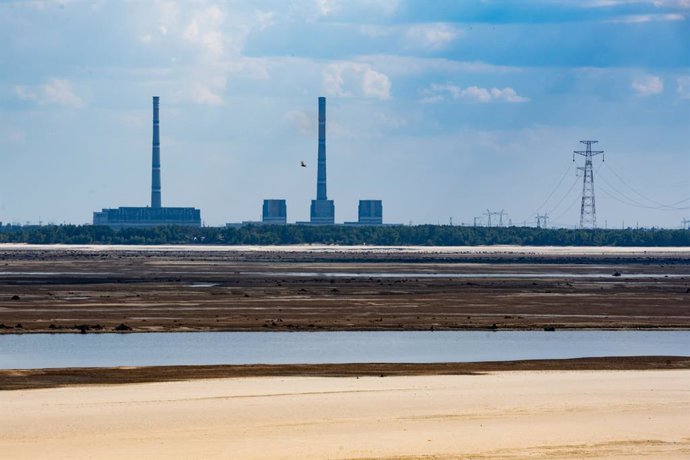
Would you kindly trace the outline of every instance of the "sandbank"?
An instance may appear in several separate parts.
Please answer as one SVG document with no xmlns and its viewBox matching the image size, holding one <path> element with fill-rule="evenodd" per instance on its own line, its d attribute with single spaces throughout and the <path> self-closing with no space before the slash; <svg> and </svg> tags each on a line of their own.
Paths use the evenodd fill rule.
<svg viewBox="0 0 690 460">
<path fill-rule="evenodd" d="M 105 458 L 120 459 L 143 458 L 341 459 L 482 458 L 688 458 L 690 451 L 690 369 L 676 370 L 617 371 L 515 371 L 468 375 L 329 377 L 256 377 L 117 385 L 100 385 L 0 392 L 0 451 L 5 458 Z"/>
</svg>

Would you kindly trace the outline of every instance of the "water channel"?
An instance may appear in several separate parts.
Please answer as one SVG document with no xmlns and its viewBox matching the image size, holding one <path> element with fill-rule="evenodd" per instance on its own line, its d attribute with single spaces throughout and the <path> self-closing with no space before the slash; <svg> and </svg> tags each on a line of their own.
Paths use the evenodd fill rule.
<svg viewBox="0 0 690 460">
<path fill-rule="evenodd" d="M 378 332 L 355 331 L 351 332 L 224 332 L 105 334 L 9 334 L 0 336 L 0 369 L 174 365 L 244 364 L 400 362 L 418 363 L 441 362 L 465 362 L 534 359 L 552 359 L 605 356 L 646 356 L 663 355 L 690 356 L 690 331 L 440 331 Z"/>
</svg>

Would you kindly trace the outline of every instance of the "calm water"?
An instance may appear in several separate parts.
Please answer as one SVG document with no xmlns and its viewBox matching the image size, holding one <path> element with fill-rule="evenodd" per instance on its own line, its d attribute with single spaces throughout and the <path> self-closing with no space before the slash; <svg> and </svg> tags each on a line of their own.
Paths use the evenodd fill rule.
<svg viewBox="0 0 690 460">
<path fill-rule="evenodd" d="M 521 278 L 609 278 L 613 279 L 628 278 L 634 279 L 647 278 L 680 278 L 689 277 L 690 274 L 644 273 L 620 273 L 614 277 L 615 269 L 605 273 L 574 273 L 564 272 L 512 273 L 442 273 L 420 272 L 373 272 L 369 273 L 347 272 L 307 272 L 303 271 L 295 272 L 288 271 L 240 272 L 240 274 L 245 275 L 280 277 L 323 277 L 346 278 L 468 278 L 506 278 L 510 279 Z"/>
<path fill-rule="evenodd" d="M 645 355 L 690 355 L 690 331 L 503 331 L 493 332 L 471 331 L 438 331 L 434 332 L 221 332 L 199 333 L 87 334 L 33 334 L 0 336 L 0 368 L 96 367 L 162 365 L 320 363 L 389 362 L 449 362 Z"/>
</svg>

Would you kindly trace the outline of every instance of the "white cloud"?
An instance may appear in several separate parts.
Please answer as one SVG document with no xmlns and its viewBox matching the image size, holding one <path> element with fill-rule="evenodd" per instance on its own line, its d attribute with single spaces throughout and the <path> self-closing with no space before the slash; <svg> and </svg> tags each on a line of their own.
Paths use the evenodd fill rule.
<svg viewBox="0 0 690 460">
<path fill-rule="evenodd" d="M 192 88 L 190 96 L 192 101 L 196 103 L 201 104 L 219 106 L 223 104 L 223 100 L 221 96 L 215 93 L 209 88 L 205 86 L 199 84 Z"/>
<path fill-rule="evenodd" d="M 310 22 L 318 19 L 324 17 L 334 18 L 343 15 L 349 16 L 358 15 L 371 18 L 373 16 L 389 16 L 397 11 L 400 5 L 400 0 L 378 0 L 374 1 L 370 0 L 293 0 L 290 5 L 291 16 L 298 17 Z"/>
<path fill-rule="evenodd" d="M 224 15 L 221 9 L 216 6 L 211 6 L 195 13 L 185 29 L 183 34 L 184 38 L 190 42 L 200 45 L 210 56 L 219 56 L 223 54 L 224 48 L 224 37 L 220 29 L 224 20 Z"/>
<path fill-rule="evenodd" d="M 415 45 L 431 49 L 441 49 L 456 39 L 460 35 L 458 30 L 446 24 L 440 23 L 435 23 L 431 24 L 422 24 L 413 26 L 408 29 L 406 33 L 407 39 Z"/>
<path fill-rule="evenodd" d="M 495 102 L 520 103 L 529 101 L 527 97 L 519 96 L 513 88 L 507 87 L 502 89 L 496 88 L 484 88 L 476 86 L 472 86 L 464 88 L 451 84 L 432 84 L 430 87 L 423 90 L 421 102 L 428 103 L 433 103 L 440 102 L 448 98 L 453 100 L 457 100 L 482 103 Z"/>
<path fill-rule="evenodd" d="M 492 96 L 496 100 L 501 100 L 507 102 L 515 103 L 520 102 L 525 102 L 530 99 L 517 95 L 515 89 L 508 87 L 502 89 L 492 88 L 491 92 Z"/>
<path fill-rule="evenodd" d="M 391 82 L 387 75 L 374 69 L 369 64 L 356 62 L 336 62 L 328 66 L 324 73 L 323 80 L 323 85 L 326 93 L 333 96 L 346 97 L 360 96 L 367 97 L 373 97 L 384 100 L 390 98 Z"/>
<path fill-rule="evenodd" d="M 659 94 L 663 91 L 663 81 L 660 77 L 656 76 L 642 76 L 644 77 L 639 77 L 632 81 L 631 87 L 637 95 L 642 96 L 649 96 Z"/>
<path fill-rule="evenodd" d="M 685 76 L 677 78 L 677 92 L 682 99 L 690 99 L 690 76 Z"/>
<path fill-rule="evenodd" d="M 360 34 L 369 38 L 375 38 L 373 39 L 389 36 L 393 34 L 396 30 L 394 27 L 377 25 L 367 24 L 360 25 L 358 30 Z"/>
<path fill-rule="evenodd" d="M 619 23 L 627 23 L 631 24 L 651 22 L 656 22 L 681 21 L 685 20 L 685 16 L 677 13 L 669 13 L 667 14 L 653 14 L 631 15 L 620 16 L 612 19 L 608 22 Z"/>
<path fill-rule="evenodd" d="M 273 11 L 240 8 L 222 2 L 218 3 L 202 1 L 192 2 L 173 2 L 165 0 L 152 0 L 141 5 L 139 14 L 133 20 L 139 41 L 151 47 L 157 48 L 161 55 L 168 54 L 173 65 L 170 78 L 176 80 L 176 85 L 179 89 L 174 93 L 177 100 L 207 105 L 223 105 L 228 80 L 234 76 L 243 76 L 259 79 L 268 79 L 268 60 L 261 58 L 248 58 L 242 54 L 247 36 L 253 30 L 262 30 L 273 24 L 276 19 Z"/>
<path fill-rule="evenodd" d="M 386 99 L 390 98 L 391 81 L 386 75 L 371 69 L 367 69 L 364 73 L 362 84 L 362 88 L 365 95 L 379 98 L 380 99 Z"/>
<path fill-rule="evenodd" d="M 327 94 L 335 96 L 349 96 L 349 94 L 345 92 L 345 79 L 343 75 L 346 70 L 346 65 L 342 64 L 331 64 L 328 69 L 324 72 L 323 83 L 324 89 Z"/>
<path fill-rule="evenodd" d="M 40 104 L 59 105 L 74 108 L 79 108 L 85 106 L 82 98 L 77 95 L 72 88 L 71 83 L 67 80 L 53 78 L 46 83 L 37 87 L 33 87 L 19 86 L 15 87 L 15 92 L 20 99 L 34 101 Z"/>
<path fill-rule="evenodd" d="M 269 27 L 275 23 L 275 12 L 269 11 L 257 10 L 254 15 L 259 30 L 263 30 Z"/>
<path fill-rule="evenodd" d="M 442 58 L 381 54 L 383 55 L 365 55 L 356 57 L 354 61 L 367 63 L 389 76 L 401 76 L 430 74 L 439 75 L 446 75 L 450 78 L 460 73 L 488 74 L 525 72 L 526 68 L 519 67 L 501 66 L 478 61 L 459 61 Z"/>
<path fill-rule="evenodd" d="M 690 8 L 690 0 L 591 0 L 580 2 L 580 6 L 592 8 L 605 7 L 612 7 L 639 4 L 651 4 L 658 8 L 670 7 L 671 8 Z"/>
<path fill-rule="evenodd" d="M 314 117 L 303 111 L 290 110 L 283 115 L 283 119 L 306 136 L 311 137 L 316 133 L 316 125 L 314 122 Z"/>
<path fill-rule="evenodd" d="M 690 0 L 650 0 L 656 7 L 670 7 L 683 8 L 690 9 Z"/>
<path fill-rule="evenodd" d="M 337 0 L 315 0 L 315 6 L 317 10 L 321 16 L 327 16 L 331 14 L 337 10 L 341 6 Z"/>
</svg>

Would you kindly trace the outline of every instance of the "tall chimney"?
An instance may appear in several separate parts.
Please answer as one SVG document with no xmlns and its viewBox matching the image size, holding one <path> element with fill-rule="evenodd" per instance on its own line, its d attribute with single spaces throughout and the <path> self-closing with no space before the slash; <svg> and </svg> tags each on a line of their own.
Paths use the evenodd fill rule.
<svg viewBox="0 0 690 460">
<path fill-rule="evenodd" d="M 317 187 L 317 200 L 327 200 L 327 188 L 326 165 L 326 97 L 318 97 L 318 104 L 318 164 Z"/>
<path fill-rule="evenodd" d="M 151 201 L 151 208 L 161 208 L 161 186 L 160 163 L 160 150 L 159 127 L 159 97 L 155 96 L 153 98 L 153 133 L 152 156 L 152 178 Z"/>
</svg>

